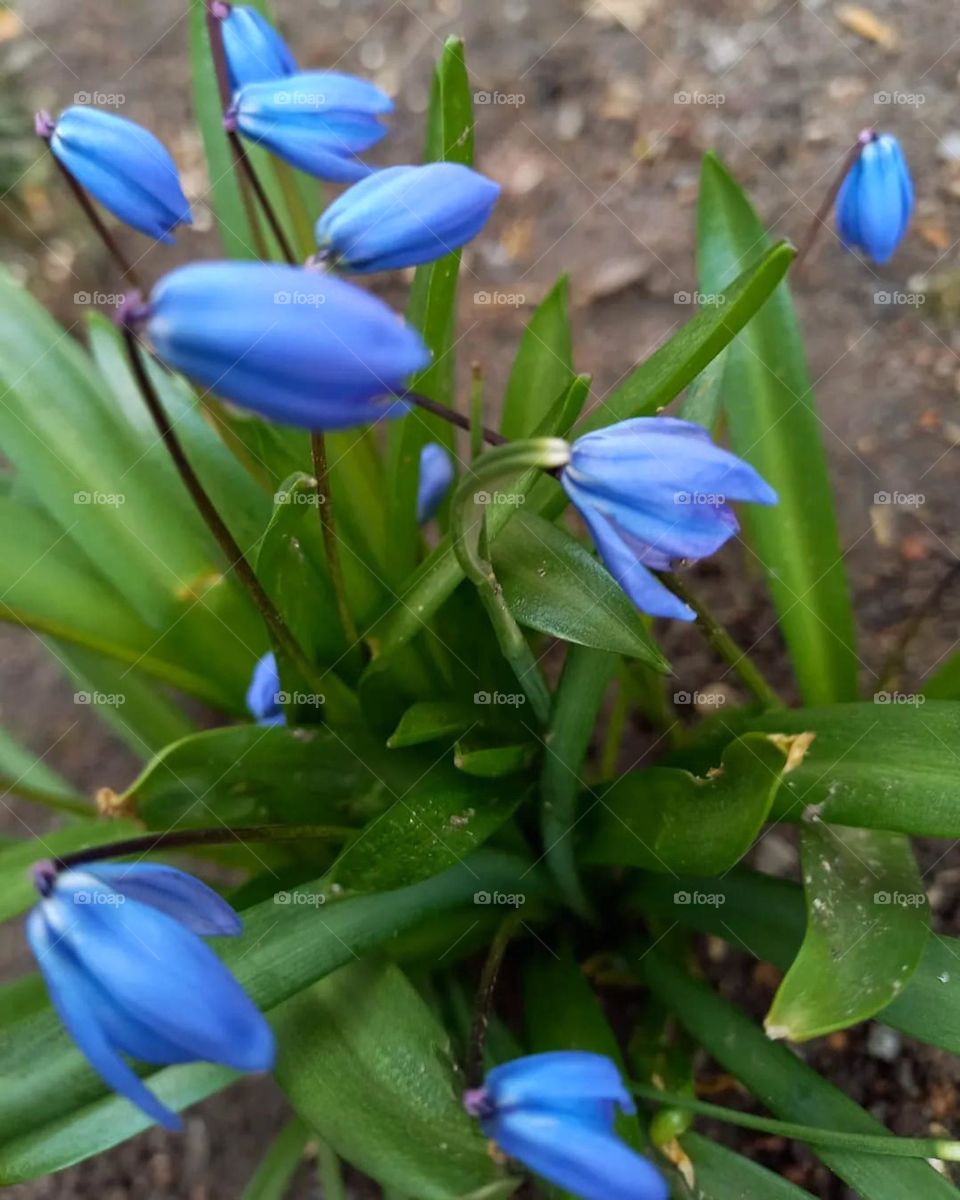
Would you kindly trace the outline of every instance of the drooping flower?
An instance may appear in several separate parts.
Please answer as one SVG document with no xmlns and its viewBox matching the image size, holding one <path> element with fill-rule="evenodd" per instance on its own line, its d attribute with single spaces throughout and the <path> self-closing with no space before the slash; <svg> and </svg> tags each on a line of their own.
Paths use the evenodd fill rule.
<svg viewBox="0 0 960 1200">
<path fill-rule="evenodd" d="M 908 165 L 899 143 L 894 136 L 867 130 L 861 135 L 862 151 L 843 181 L 836 201 L 836 219 L 839 235 L 846 246 L 860 250 L 879 265 L 888 262 L 905 234 L 914 208 L 914 191 Z"/>
<path fill-rule="evenodd" d="M 707 431 L 694 423 L 667 417 L 649 417 L 624 421 L 588 434 L 572 443 L 570 461 L 561 471 L 561 484 L 586 522 L 604 563 L 637 606 L 650 615 L 692 620 L 696 615 L 650 572 L 670 570 L 676 561 L 701 559 L 713 553 L 738 531 L 738 522 L 727 501 L 742 500 L 775 505 L 778 496 L 749 464 L 713 443 Z"/>
<path fill-rule="evenodd" d="M 150 132 L 134 122 L 120 116 L 83 105 L 68 107 L 55 122 L 47 113 L 37 113 L 36 132 L 49 141 L 51 151 L 57 160 L 88 193 L 122 221 L 149 236 L 168 243 L 174 242 L 172 232 L 179 224 L 192 224 L 189 204 L 184 195 L 175 163 L 165 146 Z"/>
<path fill-rule="evenodd" d="M 327 255 L 339 269 L 355 273 L 365 273 L 411 266 L 437 259 L 468 242 L 479 233 L 489 217 L 501 189 L 498 184 L 462 164 L 437 162 L 419 166 L 396 166 L 377 172 L 348 189 L 328 207 L 317 222 L 316 233 L 320 253 Z"/>
<path fill-rule="evenodd" d="M 372 169 L 356 156 L 376 144 L 387 131 L 380 118 L 393 110 L 390 98 L 368 81 L 336 72 L 301 72 L 282 79 L 248 84 L 238 90 L 225 120 L 226 126 L 256 144 L 261 144 L 283 159 L 317 177 L 337 182 L 353 182 L 369 174 Z"/>
<path fill-rule="evenodd" d="M 417 501 L 417 522 L 423 525 L 436 514 L 454 479 L 454 465 L 449 453 L 440 443 L 428 443 L 422 449 L 420 458 Z"/>
<path fill-rule="evenodd" d="M 158 1122 L 176 1130 L 181 1122 L 141 1081 L 121 1055 L 160 1066 L 205 1060 L 243 1071 L 266 1071 L 274 1061 L 274 1039 L 266 1020 L 201 936 L 235 936 L 241 932 L 240 919 L 225 901 L 199 881 L 174 868 L 158 864 L 92 863 L 61 870 L 48 862 L 34 866 L 34 878 L 42 898 L 27 920 L 27 937 L 45 980 L 53 1005 L 74 1041 L 101 1078 Z"/>
<path fill-rule="evenodd" d="M 246 695 L 246 707 L 259 725 L 281 725 L 286 723 L 281 697 L 281 683 L 274 653 L 272 651 L 263 655 L 256 663 Z"/>
<path fill-rule="evenodd" d="M 630 1114 L 636 1110 L 613 1061 L 602 1055 L 579 1051 L 558 1051 L 523 1057 L 490 1070 L 481 1088 L 466 1092 L 463 1103 L 470 1114 L 479 1118 L 483 1132 L 511 1157 L 557 1186 L 585 1200 L 668 1200 L 668 1186 L 657 1168 L 621 1140 L 613 1129 L 617 1109 Z"/>
<path fill-rule="evenodd" d="M 214 0 L 210 7 L 215 17 L 221 21 L 222 38 L 232 92 L 247 84 L 284 78 L 297 72 L 298 68 L 293 54 L 286 42 L 258 10 L 248 5 L 233 5 L 221 0 Z"/>
<path fill-rule="evenodd" d="M 430 356 L 420 336 L 379 299 L 350 284 L 321 273 L 277 264 L 227 262 L 190 264 L 163 277 L 138 315 L 160 359 L 215 393 L 277 421 L 310 429 L 344 428 L 402 412 L 404 406 L 395 399 L 411 375 L 428 364 Z"/>
</svg>

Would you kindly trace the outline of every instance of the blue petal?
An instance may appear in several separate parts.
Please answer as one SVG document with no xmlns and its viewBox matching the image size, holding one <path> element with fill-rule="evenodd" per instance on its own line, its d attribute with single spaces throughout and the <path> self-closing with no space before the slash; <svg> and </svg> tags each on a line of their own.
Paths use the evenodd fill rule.
<svg viewBox="0 0 960 1200">
<path fill-rule="evenodd" d="M 400 405 L 386 398 L 403 390 L 411 375 L 428 364 L 431 358 L 419 334 L 376 297 L 330 276 L 293 267 L 253 263 L 217 263 L 188 265 L 165 276 L 154 290 L 146 329 L 160 358 L 214 392 L 275 420 L 312 429 L 348 427 L 400 412 Z"/>
<path fill-rule="evenodd" d="M 247 84 L 281 78 L 297 72 L 296 60 L 285 41 L 265 18 L 253 7 L 235 4 L 221 24 L 224 48 L 228 66 L 231 86 L 233 91 Z"/>
<path fill-rule="evenodd" d="M 586 1200 L 667 1200 L 669 1191 L 665 1180 L 652 1164 L 612 1134 L 592 1128 L 568 1114 L 523 1107 L 501 1113 L 480 1122 L 484 1131 L 503 1151 L 552 1183 Z"/>
<path fill-rule="evenodd" d="M 152 1046 L 137 1043 L 136 1030 L 146 1027 L 167 1046 L 177 1047 L 184 1058 L 214 1062 L 245 1071 L 267 1071 L 274 1061 L 273 1036 L 265 1020 L 218 957 L 199 938 L 163 912 L 131 899 L 117 905 L 115 893 L 86 872 L 72 869 L 59 875 L 53 899 L 63 919 L 61 933 L 64 946 L 87 976 L 95 980 L 121 1016 L 129 1016 L 127 1052 L 148 1059 Z"/>
<path fill-rule="evenodd" d="M 624 1085 L 618 1066 L 607 1056 L 585 1051 L 554 1051 L 519 1058 L 500 1065 L 488 1072 L 483 1086 L 497 1108 L 526 1106 L 549 1107 L 567 1101 L 594 1103 L 602 1100 L 617 1105 L 626 1113 L 634 1113 L 635 1105 Z"/>
<path fill-rule="evenodd" d="M 64 111 L 58 120 L 50 142 L 52 152 L 85 189 L 118 218 L 149 236 L 172 242 L 171 230 L 181 223 L 191 224 L 189 205 L 182 191 L 175 163 L 163 144 L 144 128 L 119 116 L 84 106 L 74 106 Z"/>
<path fill-rule="evenodd" d="M 70 1035 L 88 1061 L 109 1087 L 128 1098 L 154 1120 L 170 1129 L 180 1129 L 180 1119 L 157 1099 L 117 1054 L 98 1018 L 103 1002 L 95 986 L 68 950 L 59 927 L 50 927 L 47 917 L 51 901 L 44 901 L 29 914 L 26 927 L 28 940 L 45 980 L 52 1004 Z"/>
<path fill-rule="evenodd" d="M 420 458 L 417 503 L 417 520 L 421 525 L 433 517 L 439 508 L 454 479 L 454 466 L 450 455 L 444 447 L 438 443 L 428 443 L 422 449 Z"/>
<path fill-rule="evenodd" d="M 154 863 L 94 863 L 86 866 L 84 870 L 126 897 L 164 912 L 194 933 L 203 936 L 238 936 L 242 931 L 242 922 L 230 905 L 203 882 L 186 873 L 164 864 Z"/>
<path fill-rule="evenodd" d="M 232 115 L 240 132 L 252 141 L 265 145 L 279 156 L 306 171 L 322 178 L 345 182 L 361 178 L 371 170 L 354 156 L 374 145 L 387 132 L 379 117 L 393 110 L 392 101 L 368 81 L 334 72 L 302 72 L 282 80 L 250 84 L 240 89 L 234 99 Z"/>
<path fill-rule="evenodd" d="M 488 219 L 500 190 L 499 185 L 465 166 L 454 163 L 433 163 L 422 166 L 396 167 L 377 172 L 346 191 L 321 216 L 316 229 L 318 244 L 329 252 L 341 269 L 362 273 L 412 266 L 442 257 L 474 238 Z"/>
<path fill-rule="evenodd" d="M 246 705 L 248 710 L 259 724 L 285 724 L 285 717 L 279 696 L 281 688 L 281 683 L 274 653 L 272 651 L 263 655 L 255 665 L 250 684 L 246 694 Z"/>
<path fill-rule="evenodd" d="M 913 187 L 908 167 L 898 141 L 888 133 L 874 137 L 864 145 L 859 158 L 846 177 L 837 198 L 836 215 L 838 231 L 845 244 L 860 249 L 880 265 L 889 261 L 906 232 L 914 205 Z"/>
<path fill-rule="evenodd" d="M 649 615 L 692 621 L 696 619 L 696 613 L 665 587 L 639 559 L 637 545 L 631 545 L 616 524 L 597 510 L 593 505 L 577 506 L 589 529 L 601 558 L 609 571 L 638 608 Z M 651 566 L 665 570 L 671 565 L 667 558 L 656 564 L 647 554 Z M 565 472 L 560 478 L 564 487 L 570 495 L 570 484 Z"/>
</svg>

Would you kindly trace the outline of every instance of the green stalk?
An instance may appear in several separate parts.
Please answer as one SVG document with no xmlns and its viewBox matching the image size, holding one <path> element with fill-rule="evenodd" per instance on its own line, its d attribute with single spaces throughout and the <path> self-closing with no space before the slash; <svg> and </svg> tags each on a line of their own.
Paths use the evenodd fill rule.
<svg viewBox="0 0 960 1200">
<path fill-rule="evenodd" d="M 909 1138 L 892 1135 L 873 1135 L 849 1133 L 761 1117 L 702 1101 L 688 1095 L 661 1091 L 653 1086 L 630 1083 L 629 1090 L 638 1098 L 671 1108 L 679 1108 L 741 1127 L 810 1144 L 886 1156 L 960 1161 L 960 1141 L 940 1138 Z"/>
</svg>

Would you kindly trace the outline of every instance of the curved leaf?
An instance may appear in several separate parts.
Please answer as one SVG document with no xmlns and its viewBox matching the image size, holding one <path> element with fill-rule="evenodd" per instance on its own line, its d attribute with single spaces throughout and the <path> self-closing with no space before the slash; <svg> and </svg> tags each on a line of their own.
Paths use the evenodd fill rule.
<svg viewBox="0 0 960 1200">
<path fill-rule="evenodd" d="M 508 381 L 503 403 L 500 431 L 508 438 L 530 437 L 547 413 L 552 403 L 568 386 L 573 376 L 573 351 L 568 309 L 569 280 L 562 274 L 554 286 L 537 308 L 526 327 Z"/>
</svg>

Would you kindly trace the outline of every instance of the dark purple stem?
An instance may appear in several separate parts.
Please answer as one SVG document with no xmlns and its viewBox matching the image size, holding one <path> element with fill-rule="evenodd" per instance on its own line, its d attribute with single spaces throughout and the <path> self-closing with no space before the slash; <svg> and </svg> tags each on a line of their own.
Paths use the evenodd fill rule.
<svg viewBox="0 0 960 1200">
<path fill-rule="evenodd" d="M 825 226 L 827 218 L 846 176 L 859 159 L 865 146 L 877 137 L 875 131 L 871 129 L 861 131 L 856 142 L 850 149 L 845 157 L 840 169 L 819 207 L 812 219 L 806 235 L 801 244 L 793 266 L 793 273 L 798 274 L 812 248 L 821 229 Z"/>
<path fill-rule="evenodd" d="M 471 428 L 471 423 L 469 419 L 461 414 L 439 403 L 417 393 L 409 392 L 403 395 L 402 399 L 410 401 L 418 407 L 452 424 L 461 429 L 469 432 Z M 483 428 L 483 439 L 492 445 L 506 445 L 510 440 L 497 432 Z"/>
</svg>

